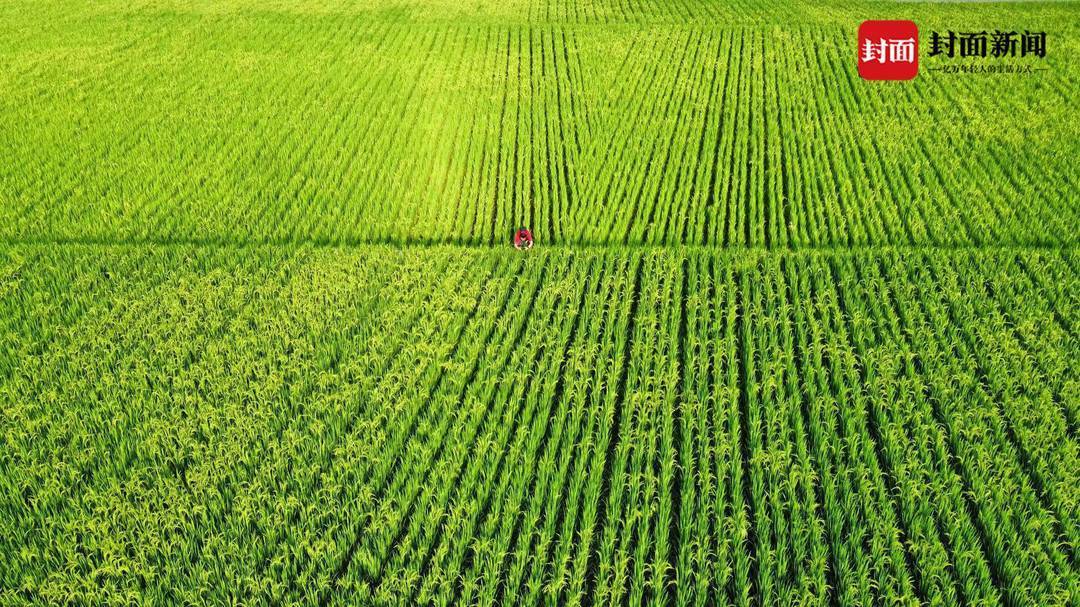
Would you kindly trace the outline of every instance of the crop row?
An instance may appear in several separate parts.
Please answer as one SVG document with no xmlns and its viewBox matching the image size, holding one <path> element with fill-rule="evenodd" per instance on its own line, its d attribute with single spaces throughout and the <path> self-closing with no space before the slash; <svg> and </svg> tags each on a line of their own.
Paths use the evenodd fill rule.
<svg viewBox="0 0 1080 607">
<path fill-rule="evenodd" d="M 531 226 L 539 243 L 698 244 L 769 248 L 905 245 L 934 246 L 1075 244 L 1077 222 L 1076 122 L 1068 112 L 1078 74 L 1075 64 L 1053 58 L 1070 56 L 1070 36 L 1059 32 L 1044 77 L 1012 78 L 1006 87 L 990 78 L 948 78 L 932 71 L 903 86 L 879 86 L 859 79 L 852 55 L 853 27 L 756 25 L 614 26 L 526 25 L 483 20 L 419 21 L 337 13 L 284 19 L 272 11 L 246 19 L 228 11 L 208 18 L 182 11 L 49 22 L 68 37 L 20 38 L 5 53 L 5 86 L 0 91 L 0 238 L 25 242 L 259 242 L 504 244 L 518 224 Z"/>
<path fill-rule="evenodd" d="M 223 249 L 192 247 L 19 247 L 0 253 L 0 301 L 6 345 L 0 377 L 0 600 L 2 604 L 272 601 L 293 604 L 783 604 L 1066 605 L 1080 599 L 1075 553 L 1080 525 L 1077 420 L 1077 259 L 1074 253 L 995 251 L 760 254 L 662 251 L 557 251 L 527 256 L 463 249 Z"/>
</svg>

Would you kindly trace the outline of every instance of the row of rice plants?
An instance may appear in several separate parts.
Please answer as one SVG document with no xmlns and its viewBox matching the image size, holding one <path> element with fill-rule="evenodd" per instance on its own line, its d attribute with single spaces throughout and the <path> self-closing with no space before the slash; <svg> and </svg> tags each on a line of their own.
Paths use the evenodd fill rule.
<svg viewBox="0 0 1080 607">
<path fill-rule="evenodd" d="M 502 530 L 511 529 L 505 555 L 494 560 L 501 563 L 496 571 L 484 572 L 484 579 L 496 583 L 496 601 L 519 596 L 550 603 L 562 600 L 585 600 L 591 553 L 597 537 L 599 510 L 606 476 L 604 471 L 609 451 L 617 440 L 617 415 L 621 404 L 617 385 L 626 361 L 627 328 L 632 312 L 640 260 L 614 255 L 605 261 L 611 266 L 597 296 L 586 302 L 583 312 L 584 327 L 576 333 L 583 342 L 569 350 L 565 377 L 555 425 L 541 423 L 532 432 L 547 436 L 547 448 L 538 461 L 519 516 Z"/>
<path fill-rule="evenodd" d="M 913 340 L 928 388 L 924 397 L 933 407 L 935 417 L 947 437 L 949 452 L 971 500 L 969 511 L 978 528 L 1001 599 L 1011 604 L 1063 604 L 1075 599 L 1077 584 L 1075 570 L 1069 566 L 1066 550 L 1055 535 L 1052 516 L 1044 509 L 1020 463 L 1017 451 L 1008 438 L 1009 426 L 985 385 L 984 372 L 970 349 L 969 336 L 960 330 L 960 318 L 952 308 L 962 299 L 948 277 L 955 272 L 954 264 L 934 263 L 933 259 L 919 258 L 884 264 L 883 278 L 898 291 L 897 308 Z"/>
<path fill-rule="evenodd" d="M 823 602 L 830 586 L 829 547 L 815 492 L 817 474 L 807 428 L 813 421 L 807 418 L 796 360 L 805 354 L 795 349 L 794 305 L 785 285 L 782 264 L 770 263 L 751 275 L 748 285 L 754 296 L 746 303 L 747 324 L 754 328 L 747 338 L 751 350 L 748 356 L 746 409 L 750 472 L 754 508 L 756 554 L 758 561 L 760 595 L 764 603 Z"/>
<path fill-rule="evenodd" d="M 493 426 L 484 429 L 486 436 L 476 440 L 476 449 L 457 472 L 457 477 L 440 490 L 450 494 L 432 502 L 437 505 L 427 523 L 435 538 L 415 554 L 400 550 L 389 563 L 387 579 L 400 581 L 411 576 L 420 583 L 415 589 L 406 584 L 389 596 L 408 596 L 412 600 L 446 602 L 481 600 L 490 604 L 496 600 L 497 585 L 482 586 L 463 578 L 465 559 L 481 557 L 488 564 L 496 563 L 495 557 L 508 553 L 509 547 L 490 545 L 491 540 L 478 537 L 475 532 L 491 493 L 506 483 L 511 469 L 505 468 L 506 453 L 521 452 L 507 445 L 508 440 L 523 441 L 529 436 L 541 437 L 554 420 L 549 416 L 535 418 L 537 408 L 553 406 L 554 392 L 567 343 L 581 314 L 582 300 L 590 289 L 591 273 L 599 270 L 586 261 L 575 267 L 562 265 L 569 260 L 561 259 L 553 266 L 545 269 L 549 276 L 531 309 L 527 326 L 514 338 L 508 340 L 514 350 L 496 385 L 500 388 L 493 396 L 490 415 L 496 415 Z M 435 525 L 446 503 L 455 505 L 441 524 Z M 519 460 L 519 465 L 529 466 L 544 465 L 525 460 Z M 521 422 L 536 418 L 539 424 L 522 426 Z M 407 536 L 400 544 L 407 547 L 414 543 Z"/>
<path fill-rule="evenodd" d="M 1074 121 L 1066 119 L 1073 65 L 1056 65 L 1053 82 L 1023 77 L 1001 91 L 979 78 L 920 78 L 902 87 L 880 87 L 860 80 L 850 58 L 851 28 L 813 24 L 796 27 L 683 24 L 599 26 L 471 20 L 416 21 L 344 11 L 307 19 L 284 19 L 270 11 L 244 18 L 241 10 L 198 20 L 191 13 L 154 12 L 128 26 L 119 15 L 64 20 L 54 27 L 97 44 L 81 55 L 49 35 L 58 60 L 49 62 L 25 39 L 10 50 L 11 82 L 0 96 L 0 136 L 7 145 L 0 180 L 0 237 L 17 241 L 139 242 L 500 243 L 523 222 L 547 243 L 700 244 L 769 248 L 896 245 L 1073 244 L 1077 225 Z M 118 40 L 108 45 L 91 23 Z"/>
<path fill-rule="evenodd" d="M 373 529 L 387 529 L 407 513 L 396 508 L 409 508 L 419 488 L 416 478 L 408 474 L 412 461 L 436 461 L 450 439 L 451 424 L 465 413 L 449 404 L 449 394 L 467 380 L 465 368 L 478 358 L 512 295 L 508 293 L 515 271 L 513 266 L 482 269 L 481 276 L 507 270 L 509 275 L 476 282 L 472 269 L 466 268 L 467 288 L 455 290 L 450 282 L 426 294 L 433 302 L 422 305 L 415 327 L 384 333 L 391 355 L 371 361 L 383 367 L 382 372 L 351 368 L 350 373 L 366 378 L 359 393 L 345 399 L 346 414 L 335 416 L 340 438 L 335 442 L 316 435 L 312 440 L 318 455 L 309 472 L 298 479 L 291 466 L 284 465 L 269 480 L 279 503 L 306 504 L 312 495 L 318 496 L 319 506 L 292 513 L 286 525 L 278 525 L 252 578 L 282 580 L 274 595 L 280 600 L 293 601 L 312 592 L 327 593 L 331 583 L 353 554 L 365 566 L 371 562 L 360 540 L 367 540 Z M 312 446 L 297 445 L 294 458 L 309 458 Z M 272 521 L 278 511 L 266 508 L 260 515 Z M 359 402 L 366 406 L 349 414 L 349 402 Z"/>
<path fill-rule="evenodd" d="M 829 260 L 839 265 L 840 289 L 852 293 L 855 312 L 848 321 L 865 373 L 865 384 L 884 462 L 891 471 L 888 479 L 899 504 L 900 518 L 908 536 L 907 544 L 927 598 L 946 604 L 1000 604 L 1000 588 L 994 583 L 989 562 L 990 548 L 981 535 L 979 523 L 970 517 L 971 497 L 962 475 L 956 472 L 957 459 L 950 452 L 930 395 L 922 361 L 898 314 L 898 295 L 881 274 L 878 259 L 872 257 L 855 260 Z"/>
<path fill-rule="evenodd" d="M 1057 521 L 1055 530 L 1071 551 L 1080 544 L 1080 469 L 1060 463 L 1080 460 L 1077 442 L 1070 440 L 1069 413 L 1062 401 L 1060 381 L 1065 377 L 1060 357 L 1078 352 L 1076 340 L 1066 336 L 1058 320 L 1046 313 L 1048 306 L 1015 305 L 1029 298 L 1038 300 L 1040 291 L 1028 288 L 1018 292 L 1011 284 L 1016 264 L 1003 265 L 992 259 L 981 258 L 970 263 L 957 266 L 957 283 L 968 295 L 955 308 L 968 319 L 961 327 L 968 336 L 971 350 L 985 378 L 985 385 L 998 405 L 1009 431 L 1009 439 L 1043 504 Z"/>
<path fill-rule="evenodd" d="M 4 456 L 0 461 L 0 579 L 5 603 L 148 601 L 413 604 L 738 604 L 789 603 L 1069 604 L 1077 599 L 1075 470 L 1075 373 L 1067 362 L 1075 351 L 1076 255 L 1049 251 L 797 253 L 554 250 L 531 256 L 453 248 L 235 249 L 165 246 L 47 248 L 35 245 L 4 249 L 6 327 L 22 338 L 0 383 Z M 47 297 L 71 303 L 71 312 L 34 308 Z"/>
<path fill-rule="evenodd" d="M 520 403 L 520 399 L 496 397 L 521 388 L 533 355 L 531 341 L 538 337 L 527 330 L 551 320 L 546 310 L 559 288 L 549 289 L 543 278 L 545 271 L 558 276 L 567 270 L 566 259 L 557 259 L 548 267 L 532 266 L 528 274 L 519 277 L 523 285 L 508 284 L 509 300 L 505 312 L 495 316 L 491 331 L 481 330 L 484 343 L 476 354 L 465 359 L 469 362 L 434 394 L 431 400 L 442 422 L 432 431 L 430 443 L 404 459 L 388 483 L 387 498 L 397 505 L 397 517 L 382 524 L 373 525 L 357 535 L 361 580 L 371 580 L 372 591 L 379 597 L 394 597 L 400 601 L 415 593 L 414 585 L 430 581 L 425 578 L 425 554 L 430 555 L 435 541 L 446 531 L 445 526 L 467 515 L 458 509 L 471 493 L 483 489 L 475 486 L 479 473 L 476 466 L 501 449 L 506 428 L 498 423 L 514 416 L 510 408 Z M 500 381 L 504 374 L 518 381 Z M 464 496 L 457 495 L 463 489 L 470 489 Z"/>
</svg>

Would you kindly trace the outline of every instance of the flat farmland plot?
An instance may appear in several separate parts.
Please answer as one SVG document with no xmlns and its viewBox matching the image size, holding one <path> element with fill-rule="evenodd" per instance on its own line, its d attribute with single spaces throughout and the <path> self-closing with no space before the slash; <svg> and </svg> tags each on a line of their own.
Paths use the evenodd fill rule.
<svg viewBox="0 0 1080 607">
<path fill-rule="evenodd" d="M 1080 191 L 1076 4 L 745 1 L 160 0 L 0 2 L 0 605 L 244 605 L 1011 606 L 1080 604 L 1080 333 Z M 925 54 L 930 31 L 995 31 L 1046 32 L 1046 57 L 1022 59 L 1030 74 L 946 74 Z M 868 82 L 858 76 L 855 35 L 862 20 L 914 18 L 923 36 L 921 74 L 910 82 Z M 523 224 L 536 236 L 531 251 L 514 251 L 510 236 Z"/>
<path fill-rule="evenodd" d="M 927 73 L 903 87 L 861 81 L 853 57 L 856 16 L 843 20 L 834 9 L 795 6 L 805 14 L 788 22 L 762 16 L 771 7 L 710 20 L 704 4 L 680 21 L 644 4 L 641 18 L 534 13 L 453 18 L 433 5 L 421 9 L 253 10 L 248 4 L 214 11 L 200 3 L 125 7 L 104 3 L 79 20 L 61 8 L 43 34 L 37 21 L 53 14 L 44 9 L 7 9 L 27 32 L 5 44 L 5 94 L 0 101 L 0 133 L 5 155 L 0 172 L 0 234 L 15 241 L 415 243 L 502 244 L 517 224 L 529 224 L 545 244 L 681 244 L 748 247 L 1046 245 L 1075 244 L 1078 225 L 1075 96 L 1080 74 L 1070 57 L 1079 51 L 1071 4 L 1033 9 L 1001 8 L 981 20 L 1047 30 L 1052 46 L 1037 77 L 1005 79 Z M 917 10 L 933 27 L 967 27 L 972 18 L 949 7 Z"/>
<path fill-rule="evenodd" d="M 225 255 L 213 248 L 79 247 L 60 253 L 29 246 L 4 250 L 4 296 L 7 342 L 0 395 L 4 412 L 2 595 L 5 602 L 146 600 L 419 603 L 567 602 L 620 603 L 1067 603 L 1076 599 L 1077 468 L 1077 414 L 1075 254 L 1018 251 L 758 254 L 693 251 L 553 252 L 530 256 L 462 249 L 258 249 Z M 54 310 L 22 305 L 46 296 L 58 304 Z M 118 276 L 135 258 L 142 274 Z"/>
</svg>

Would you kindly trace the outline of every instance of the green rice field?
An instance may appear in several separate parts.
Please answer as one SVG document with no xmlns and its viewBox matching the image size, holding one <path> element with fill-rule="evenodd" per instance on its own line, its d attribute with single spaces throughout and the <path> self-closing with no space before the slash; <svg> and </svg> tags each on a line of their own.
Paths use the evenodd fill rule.
<svg viewBox="0 0 1080 607">
<path fill-rule="evenodd" d="M 1080 606 L 1080 126 L 1080 3 L 965 3 L 775 0 L 271 0 L 97 0 L 0 2 L 0 605 L 275 605 Z M 856 32 L 863 19 L 913 19 L 921 31 L 1045 31 L 1046 57 L 1013 59 L 1039 68 L 1027 74 L 944 74 L 922 40 L 920 76 L 909 82 L 865 82 L 856 71 Z M 525 253 L 509 246 L 518 225 L 530 227 L 537 245 Z"/>
</svg>

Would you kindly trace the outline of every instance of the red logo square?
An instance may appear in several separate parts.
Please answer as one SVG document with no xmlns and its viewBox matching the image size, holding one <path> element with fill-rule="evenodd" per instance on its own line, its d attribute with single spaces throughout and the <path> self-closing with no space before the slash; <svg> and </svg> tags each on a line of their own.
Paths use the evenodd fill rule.
<svg viewBox="0 0 1080 607">
<path fill-rule="evenodd" d="M 860 26 L 858 32 L 858 70 L 861 77 L 868 80 L 911 80 L 918 74 L 918 30 L 916 24 L 909 20 L 866 20 Z"/>
</svg>

